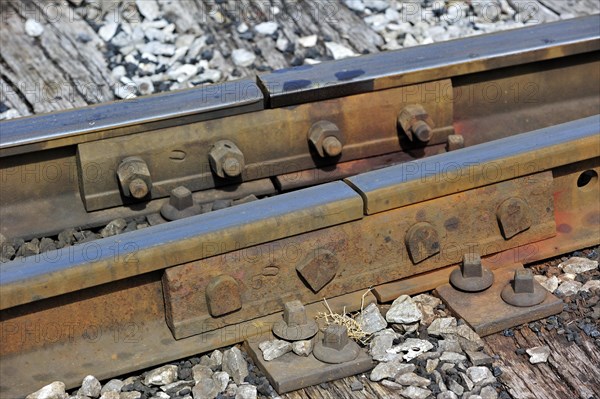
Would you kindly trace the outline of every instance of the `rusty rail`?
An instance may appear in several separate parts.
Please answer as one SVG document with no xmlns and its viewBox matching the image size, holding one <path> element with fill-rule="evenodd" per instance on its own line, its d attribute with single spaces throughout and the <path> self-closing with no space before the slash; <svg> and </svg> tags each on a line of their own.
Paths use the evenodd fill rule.
<svg viewBox="0 0 600 399">
<path fill-rule="evenodd" d="M 326 176 L 331 169 L 349 170 L 366 159 L 394 155 L 399 163 L 463 146 L 468 146 L 593 115 L 600 106 L 597 94 L 600 89 L 598 19 L 591 17 L 528 28 L 526 33 L 510 31 L 415 48 L 259 75 L 257 81 L 245 80 L 80 109 L 1 122 L 0 127 L 1 231 L 7 237 L 29 238 L 54 235 L 70 226 L 97 227 L 118 217 L 150 214 L 173 189 L 182 185 L 194 192 L 217 190 L 231 193 L 254 181 L 272 179 L 279 191 L 311 185 L 317 182 L 296 179 L 299 173 L 323 172 L 321 182 L 340 178 L 333 173 Z M 241 170 L 229 177 L 220 173 L 228 153 L 210 150 L 228 140 L 235 148 Z M 137 176 L 145 184 L 138 199 L 129 188 Z M 342 153 L 325 153 L 322 147 L 326 137 Z M 140 159 L 132 174 L 117 173 L 134 167 L 130 158 Z M 412 135 L 413 123 L 424 129 L 425 135 Z M 524 34 L 527 40 L 514 40 Z"/>
<path fill-rule="evenodd" d="M 68 226 L 97 226 L 113 218 L 158 212 L 172 188 L 185 184 L 199 202 L 251 193 L 276 196 L 0 265 L 0 396 L 18 396 L 55 378 L 76 386 L 83 372 L 105 378 L 243 340 L 267 332 L 286 301 L 300 299 L 315 314 L 322 297 L 332 298 L 331 307 L 353 309 L 365 288 L 376 285 L 373 300 L 386 301 L 401 293 L 433 289 L 468 250 L 475 249 L 497 268 L 516 262 L 527 262 L 599 243 L 598 175 L 600 171 L 599 20 L 593 17 L 530 28 L 528 33 L 507 32 L 318 66 L 279 72 L 236 83 L 24 119 L 0 123 L 2 232 L 9 236 L 31 237 L 52 234 Z M 134 176 L 143 181 L 150 194 L 140 199 L 125 195 L 129 177 L 118 171 L 123 162 L 132 162 Z M 241 175 L 218 173 L 213 164 L 223 162 L 224 140 L 231 141 Z M 523 97 L 492 101 L 481 97 L 485 86 L 506 93 L 516 86 Z M 61 173 L 53 180 L 23 181 L 23 172 L 46 170 L 53 165 Z M 103 179 L 91 179 L 85 172 L 96 165 Z M 233 99 L 223 97 L 228 90 L 249 89 Z M 135 120 L 122 113 L 106 118 L 121 107 L 135 114 Z M 528 101 L 531 87 L 537 88 L 536 101 Z M 527 38 L 514 47 L 514 35 Z M 264 132 L 265 142 L 257 140 L 257 131 Z M 184 99 L 188 107 L 176 107 Z"/>
</svg>

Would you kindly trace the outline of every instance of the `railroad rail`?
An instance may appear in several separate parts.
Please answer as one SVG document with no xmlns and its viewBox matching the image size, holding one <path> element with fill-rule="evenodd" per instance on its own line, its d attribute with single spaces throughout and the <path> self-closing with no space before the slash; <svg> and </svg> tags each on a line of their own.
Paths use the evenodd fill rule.
<svg viewBox="0 0 600 399">
<path fill-rule="evenodd" d="M 287 301 L 300 299 L 314 315 L 325 296 L 334 309 L 355 309 L 365 288 L 374 287 L 372 300 L 389 301 L 401 294 L 429 290 L 447 281 L 452 266 L 474 248 L 496 268 L 533 261 L 599 243 L 598 174 L 600 170 L 600 20 L 590 17 L 264 74 L 256 78 L 0 123 L 1 231 L 6 237 L 27 239 L 55 235 L 67 227 L 98 227 L 118 217 L 154 215 L 156 226 L 0 264 L 1 396 L 15 397 L 58 378 L 75 387 L 84 373 L 106 378 L 244 340 L 270 331 Z M 262 199 L 203 214 L 201 205 L 221 199 L 241 199 L 251 194 Z"/>
</svg>

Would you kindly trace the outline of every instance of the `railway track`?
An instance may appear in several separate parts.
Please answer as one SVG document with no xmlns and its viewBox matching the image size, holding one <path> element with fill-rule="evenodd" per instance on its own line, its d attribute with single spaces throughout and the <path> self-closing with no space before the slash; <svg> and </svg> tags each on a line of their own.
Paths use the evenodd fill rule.
<svg viewBox="0 0 600 399">
<path fill-rule="evenodd" d="M 245 80 L 0 123 L 1 233 L 10 240 L 54 237 L 66 228 L 96 229 L 115 219 L 146 216 L 152 227 L 12 260 L 0 265 L 1 397 L 18 397 L 56 379 L 75 387 L 86 373 L 107 378 L 238 342 L 252 336 L 268 334 L 287 302 L 299 299 L 313 316 L 325 296 L 333 309 L 356 309 L 366 288 L 373 287 L 374 300 L 387 303 L 402 294 L 422 292 L 444 284 L 465 253 L 477 252 L 497 270 L 599 244 L 598 175 L 600 168 L 600 67 L 600 22 L 593 16 L 574 20 L 259 75 L 255 80 Z M 237 205 L 212 211 L 223 200 Z"/>
</svg>

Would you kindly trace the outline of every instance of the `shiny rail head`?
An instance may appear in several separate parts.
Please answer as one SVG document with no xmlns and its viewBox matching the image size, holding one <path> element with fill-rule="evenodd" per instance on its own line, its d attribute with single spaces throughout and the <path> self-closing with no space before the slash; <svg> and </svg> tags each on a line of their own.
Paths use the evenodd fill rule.
<svg viewBox="0 0 600 399">
<path fill-rule="evenodd" d="M 590 117 L 457 150 L 358 175 L 345 179 L 365 200 L 365 215 L 368 215 L 428 200 L 453 193 L 547 170 L 560 166 L 600 156 L 600 114 Z"/>
<path fill-rule="evenodd" d="M 190 217 L 103 239 L 57 250 L 11 262 L 0 264 L 0 310 L 86 288 L 221 254 L 259 244 L 359 219 L 363 217 L 363 201 L 357 193 L 341 181 L 337 181 L 292 192 L 212 212 Z"/>
<path fill-rule="evenodd" d="M 263 87 L 270 107 L 282 107 L 412 84 L 516 65 L 600 50 L 600 18 L 596 15 L 586 17 L 443 42 L 422 46 L 323 63 L 316 65 L 307 65 L 275 71 L 258 77 L 259 84 Z"/>
<path fill-rule="evenodd" d="M 101 135 L 102 138 L 129 133 L 128 128 L 140 129 L 138 125 L 149 125 L 145 128 L 150 131 L 152 123 L 162 123 L 160 127 L 202 121 L 264 109 L 263 93 L 253 79 L 241 79 L 241 80 L 158 94 L 126 100 L 106 103 L 70 110 L 21 118 L 0 122 L 0 150 L 36 144 L 41 148 L 47 148 L 47 142 L 95 132 L 122 129 L 118 133 Z M 76 143 L 67 141 L 66 145 Z"/>
</svg>

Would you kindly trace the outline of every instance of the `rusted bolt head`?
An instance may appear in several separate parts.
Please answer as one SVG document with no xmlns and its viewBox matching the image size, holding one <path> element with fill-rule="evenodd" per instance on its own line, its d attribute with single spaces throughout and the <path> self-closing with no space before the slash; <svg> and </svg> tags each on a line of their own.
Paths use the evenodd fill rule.
<svg viewBox="0 0 600 399">
<path fill-rule="evenodd" d="M 140 199 L 146 196 L 149 192 L 148 186 L 147 185 L 145 181 L 139 178 L 135 178 L 128 185 L 131 196 L 137 199 Z"/>
<path fill-rule="evenodd" d="M 241 294 L 238 283 L 233 277 L 226 275 L 220 275 L 212 279 L 207 286 L 205 293 L 208 310 L 213 317 L 221 316 L 238 310 L 242 308 Z"/>
<path fill-rule="evenodd" d="M 517 269 L 515 273 L 513 281 L 513 286 L 515 293 L 534 293 L 534 280 L 532 272 L 530 269 Z"/>
<path fill-rule="evenodd" d="M 515 270 L 514 278 L 510 283 L 505 286 L 501 293 L 502 299 L 508 304 L 519 307 L 527 307 L 536 305 L 544 301 L 547 295 L 546 289 L 539 284 L 533 277 L 532 270 L 520 268 Z"/>
<path fill-rule="evenodd" d="M 169 202 L 164 204 L 161 208 L 161 215 L 168 220 L 176 220 L 202 213 L 200 205 L 194 203 L 191 191 L 185 187 L 179 186 L 172 190 L 170 194 Z"/>
<path fill-rule="evenodd" d="M 460 268 L 453 270 L 450 276 L 450 283 L 456 288 L 462 291 L 469 292 L 477 292 L 482 291 L 488 288 L 493 284 L 494 278 L 493 273 L 483 266 L 481 260 L 479 253 L 467 253 L 463 255 L 463 261 Z"/>
<path fill-rule="evenodd" d="M 409 254 L 413 263 L 418 263 L 440 252 L 440 248 L 439 235 L 436 229 L 430 223 L 424 222 L 420 222 L 413 225 L 408 231 L 405 237 L 405 243 Z"/>
<path fill-rule="evenodd" d="M 338 138 L 334 136 L 327 136 L 323 141 L 323 149 L 325 154 L 330 157 L 334 157 L 340 155 L 342 151 L 342 145 Z"/>
<path fill-rule="evenodd" d="M 480 255 L 476 253 L 467 253 L 463 255 L 462 270 L 462 275 L 467 278 L 476 277 L 483 277 L 483 268 Z"/>
<path fill-rule="evenodd" d="M 454 135 L 449 135 L 447 139 L 447 151 L 453 151 L 455 150 L 464 148 L 464 138 L 462 135 L 456 134 L 452 134 Z"/>
<path fill-rule="evenodd" d="M 318 327 L 315 321 L 307 318 L 306 311 L 303 305 L 300 301 L 296 300 L 294 301 L 286 302 L 284 305 L 284 310 L 283 319 L 273 325 L 273 333 L 280 338 L 291 341 L 304 340 L 313 337 L 318 331 Z"/>
<path fill-rule="evenodd" d="M 228 140 L 221 140 L 214 144 L 209 153 L 209 162 L 214 173 L 221 178 L 232 178 L 240 176 L 244 170 L 245 164 L 244 156 L 240 149 L 232 142 Z"/>
<path fill-rule="evenodd" d="M 432 135 L 432 130 L 430 126 L 426 122 L 422 120 L 418 120 L 412 125 L 411 129 L 412 131 L 419 141 L 423 142 L 427 142 L 431 139 Z"/>
<path fill-rule="evenodd" d="M 170 196 L 169 203 L 176 209 L 181 211 L 193 205 L 193 199 L 191 191 L 185 187 L 179 186 L 171 191 Z"/>
<path fill-rule="evenodd" d="M 334 278 L 339 268 L 339 263 L 337 257 L 330 251 L 319 247 L 318 249 L 308 254 L 306 258 L 302 260 L 302 262 L 296 266 L 296 270 L 315 293 L 319 291 Z"/>
<path fill-rule="evenodd" d="M 522 199 L 513 197 L 508 199 L 501 203 L 497 210 L 497 218 L 501 232 L 507 240 L 519 233 L 526 230 L 531 227 L 531 211 L 529 205 Z"/>
<path fill-rule="evenodd" d="M 347 362 L 353 360 L 358 356 L 360 349 L 358 345 L 353 341 L 349 339 L 346 326 L 335 324 L 331 324 L 326 329 L 323 335 L 323 339 L 318 341 L 313 350 L 314 357 L 323 362 L 337 364 Z"/>
<path fill-rule="evenodd" d="M 425 142 L 429 141 L 432 136 L 432 130 L 435 126 L 432 119 L 422 105 L 418 104 L 412 104 L 414 105 L 409 105 L 404 108 L 399 115 L 397 122 L 399 126 L 407 136 L 410 141 L 414 141 L 415 137 L 418 141 Z"/>
<path fill-rule="evenodd" d="M 300 325 L 304 325 L 307 323 L 307 319 L 306 312 L 304 307 L 300 301 L 296 300 L 284 304 L 284 320 L 288 326 L 293 327 Z"/>
<path fill-rule="evenodd" d="M 242 171 L 242 167 L 240 162 L 239 159 L 232 157 L 226 157 L 223 163 L 223 170 L 225 174 L 226 175 L 230 177 L 235 177 L 240 175 Z"/>
<path fill-rule="evenodd" d="M 117 179 L 124 196 L 139 199 L 146 197 L 150 192 L 152 188 L 152 182 L 150 172 L 147 165 L 144 160 L 139 157 L 129 157 L 122 160 L 117 169 Z"/>
<path fill-rule="evenodd" d="M 318 153 L 320 157 L 335 157 L 341 155 L 343 148 L 343 135 L 339 128 L 334 123 L 324 120 L 314 123 L 308 133 L 308 140 Z"/>
<path fill-rule="evenodd" d="M 324 333 L 323 342 L 323 346 L 337 350 L 342 350 L 347 344 L 349 340 L 348 336 L 347 327 L 341 325 L 333 324 L 328 326 Z"/>
</svg>

